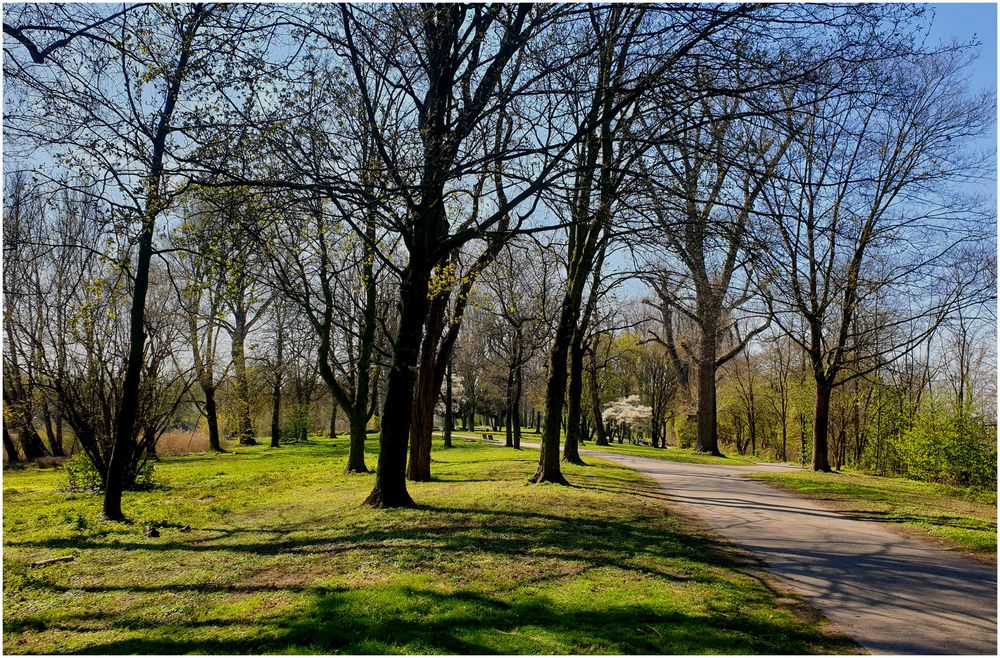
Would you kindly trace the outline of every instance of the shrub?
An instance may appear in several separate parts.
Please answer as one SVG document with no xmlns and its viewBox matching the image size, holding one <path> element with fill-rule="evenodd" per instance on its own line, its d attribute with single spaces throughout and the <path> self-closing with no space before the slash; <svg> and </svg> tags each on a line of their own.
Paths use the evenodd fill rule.
<svg viewBox="0 0 1000 658">
<path fill-rule="evenodd" d="M 75 491 L 103 491 L 104 487 L 103 479 L 99 471 L 86 453 L 81 452 L 66 461 L 63 466 L 67 479 L 68 489 Z M 126 483 L 125 489 L 137 491 L 148 490 L 154 487 L 154 461 L 147 460 L 135 470 L 134 479 Z"/>
</svg>

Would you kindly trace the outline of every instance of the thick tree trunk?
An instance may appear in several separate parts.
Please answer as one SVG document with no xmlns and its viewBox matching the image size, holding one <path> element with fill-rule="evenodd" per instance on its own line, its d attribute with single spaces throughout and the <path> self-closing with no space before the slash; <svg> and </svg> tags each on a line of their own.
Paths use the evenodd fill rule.
<svg viewBox="0 0 1000 658">
<path fill-rule="evenodd" d="M 369 472 L 365 462 L 365 446 L 368 418 L 367 410 L 356 408 L 350 415 L 350 441 L 348 459 L 345 472 L 350 473 L 365 473 Z"/>
<path fill-rule="evenodd" d="M 697 421 L 696 450 L 709 453 L 716 456 L 723 456 L 718 447 L 717 404 L 716 399 L 716 344 L 713 336 L 710 331 L 703 330 L 702 344 L 698 362 Z"/>
<path fill-rule="evenodd" d="M 339 407 L 338 406 L 336 400 L 332 400 L 331 404 L 332 408 L 331 409 L 330 422 L 328 436 L 330 438 L 337 438 L 337 433 L 336 424 L 338 412 Z"/>
<path fill-rule="evenodd" d="M 404 274 L 401 293 L 397 334 L 393 346 L 393 360 L 387 376 L 385 397 L 383 402 L 382 427 L 375 486 L 364 503 L 377 508 L 405 507 L 412 506 L 413 502 L 406 488 L 406 468 L 408 440 L 410 428 L 417 368 L 424 323 L 427 314 L 430 271 L 423 263 L 411 261 Z"/>
<path fill-rule="evenodd" d="M 208 428 L 210 447 L 214 452 L 223 452 L 220 436 L 214 386 L 208 385 L 209 386 L 202 385 L 205 404 L 206 419 Z M 276 410 L 281 403 L 276 401 Z M 273 420 L 272 422 L 272 431 L 273 429 Z"/>
<path fill-rule="evenodd" d="M 829 411 L 832 389 L 825 381 L 817 379 L 816 388 L 815 408 L 813 438 L 813 471 L 831 472 L 828 454 Z"/>
<path fill-rule="evenodd" d="M 433 393 L 421 377 L 416 386 L 412 410 L 412 416 L 410 432 L 409 459 L 407 470 L 407 478 L 411 481 L 427 481 L 431 480 L 430 463 L 430 456 L 432 444 L 433 424 Z"/>
<path fill-rule="evenodd" d="M 438 347 L 447 317 L 449 295 L 440 293 L 430 302 L 422 336 L 410 431 L 409 462 L 407 472 L 407 478 L 412 481 L 429 481 L 431 477 L 430 466 L 430 458 L 433 434 L 434 408 L 438 398 L 440 383 L 436 378 Z"/>
<path fill-rule="evenodd" d="M 3 424 L 3 445 L 8 457 L 8 463 L 17 463 L 22 461 L 17 448 L 7 428 L 6 421 Z"/>
<path fill-rule="evenodd" d="M 545 411 L 546 424 L 542 436 L 538 469 L 532 478 L 532 482 L 551 482 L 565 485 L 569 485 L 560 471 L 560 440 L 562 415 L 567 385 L 567 369 L 570 345 L 575 328 L 582 291 L 577 292 L 569 281 L 567 291 L 564 296 L 552 348 L 550 354 L 546 392 Z"/>
<path fill-rule="evenodd" d="M 574 337 L 570 352 L 570 364 L 568 390 L 567 424 L 565 444 L 563 448 L 563 461 L 578 465 L 585 465 L 579 453 L 579 445 L 581 438 L 582 396 L 583 390 L 583 364 L 584 350 L 581 337 L 578 330 Z"/>
</svg>

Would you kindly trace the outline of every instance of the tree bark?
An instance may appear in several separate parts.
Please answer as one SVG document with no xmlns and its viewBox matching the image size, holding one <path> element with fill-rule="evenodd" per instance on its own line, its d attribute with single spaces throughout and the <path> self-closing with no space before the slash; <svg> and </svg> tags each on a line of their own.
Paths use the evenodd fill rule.
<svg viewBox="0 0 1000 658">
<path fill-rule="evenodd" d="M 8 457 L 8 463 L 19 463 L 21 460 L 18 450 L 9 433 L 6 422 L 3 422 L 3 445 Z"/>
<path fill-rule="evenodd" d="M 828 453 L 829 412 L 832 388 L 826 381 L 817 378 L 816 385 L 816 391 L 813 436 L 813 458 L 812 465 L 814 471 L 831 472 Z"/>
<path fill-rule="evenodd" d="M 545 411 L 546 423 L 542 436 L 538 469 L 532 478 L 532 482 L 550 482 L 565 485 L 569 484 L 561 473 L 560 462 L 560 439 L 562 414 L 567 385 L 567 365 L 569 349 L 578 314 L 580 295 L 574 290 L 575 286 L 570 280 L 561 306 L 560 315 L 550 355 L 546 392 Z"/>
<path fill-rule="evenodd" d="M 281 378 L 280 374 L 276 374 L 274 380 L 272 391 L 272 405 L 271 432 L 270 447 L 275 448 L 280 447 L 281 431 L 280 421 L 281 401 Z M 215 414 L 215 405 L 213 396 L 211 413 L 213 418 Z M 216 426 L 215 433 L 215 440 L 218 441 L 218 430 Z M 213 449 L 219 450 L 222 448 L 216 448 L 213 444 Z M 206 400 L 206 410 L 208 407 L 207 398 Z M 210 420 L 210 424 L 214 421 Z"/>
<path fill-rule="evenodd" d="M 367 410 L 356 407 L 350 415 L 350 442 L 348 460 L 345 470 L 348 473 L 365 473 L 369 472 L 364 459 L 368 417 Z"/>
<path fill-rule="evenodd" d="M 406 469 L 408 438 L 410 429 L 417 368 L 424 323 L 427 314 L 430 267 L 411 254 L 411 261 L 404 272 L 399 309 L 399 324 L 393 346 L 393 358 L 387 377 L 385 398 L 383 402 L 382 427 L 375 486 L 364 503 L 379 508 L 408 507 L 414 504 L 406 488 Z"/>
<path fill-rule="evenodd" d="M 454 416 L 452 408 L 453 402 L 453 390 L 452 365 L 450 357 L 446 366 L 445 412 L 444 419 L 443 442 L 445 448 L 452 448 L 452 431 L 454 423 Z"/>
<path fill-rule="evenodd" d="M 582 328 L 578 327 L 574 334 L 573 340 L 570 351 L 570 362 L 568 392 L 567 425 L 565 443 L 563 449 L 563 461 L 578 465 L 585 465 L 579 453 L 579 446 L 581 431 L 584 347 L 581 332 Z M 596 295 L 596 291 L 592 291 L 591 295 Z"/>
<path fill-rule="evenodd" d="M 205 403 L 205 410 L 209 436 L 210 448 L 216 452 L 224 452 L 221 443 L 217 412 L 217 406 L 215 398 L 215 390 L 214 386 L 208 385 L 202 385 Z"/>
<path fill-rule="evenodd" d="M 232 358 L 235 374 L 237 393 L 237 434 L 240 445 L 256 445 L 255 433 L 251 416 L 250 401 L 250 391 L 245 352 L 246 326 L 246 313 L 240 308 L 234 313 L 234 329 L 232 339 Z"/>
<path fill-rule="evenodd" d="M 521 441 L 521 423 L 520 412 L 522 392 L 522 367 L 519 362 L 515 369 L 514 376 L 514 384 L 513 405 L 515 416 L 513 430 L 513 448 L 519 450 Z"/>
</svg>

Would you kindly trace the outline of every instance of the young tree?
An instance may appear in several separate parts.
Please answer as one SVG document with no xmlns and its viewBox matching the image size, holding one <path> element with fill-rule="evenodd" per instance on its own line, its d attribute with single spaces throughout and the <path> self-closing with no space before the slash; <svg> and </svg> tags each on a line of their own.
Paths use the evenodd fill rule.
<svg viewBox="0 0 1000 658">
<path fill-rule="evenodd" d="M 104 514 L 110 520 L 122 520 L 121 497 L 125 474 L 133 457 L 137 421 L 140 411 L 146 337 L 144 322 L 156 228 L 175 198 L 184 177 L 174 176 L 177 154 L 192 142 L 176 138 L 182 130 L 196 129 L 204 106 L 194 101 L 196 89 L 228 87 L 240 81 L 231 77 L 215 78 L 213 66 L 229 63 L 239 49 L 230 47 L 245 34 L 254 8 L 204 4 L 174 5 L 140 4 L 115 10 L 95 5 L 23 6 L 4 14 L 4 31 L 24 48 L 5 47 L 5 71 L 8 84 L 16 88 L 17 105 L 6 115 L 11 141 L 33 143 L 94 182 L 89 189 L 114 207 L 123 230 L 135 230 L 136 253 L 125 254 L 122 261 L 131 271 L 128 351 L 120 387 L 123 392 L 115 416 L 115 445 L 107 465 Z"/>
</svg>

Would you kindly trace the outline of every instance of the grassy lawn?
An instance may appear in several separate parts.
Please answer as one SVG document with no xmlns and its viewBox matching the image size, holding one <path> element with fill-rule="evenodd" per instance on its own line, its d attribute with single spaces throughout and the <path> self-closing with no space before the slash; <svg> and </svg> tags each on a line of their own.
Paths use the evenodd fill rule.
<svg viewBox="0 0 1000 658">
<path fill-rule="evenodd" d="M 581 450 L 600 451 L 660 459 L 669 461 L 690 463 L 734 465 L 745 465 L 753 463 L 749 458 L 736 455 L 721 457 L 717 457 L 689 449 L 672 447 L 665 449 L 655 448 L 649 445 L 635 445 L 627 443 L 619 444 L 615 442 L 607 446 L 597 446 L 593 441 L 589 441 L 581 446 Z M 483 434 L 491 434 L 495 440 L 503 441 L 505 435 L 503 430 L 497 432 L 484 429 L 475 434 L 468 432 L 453 432 L 454 436 L 461 438 L 471 438 L 480 439 Z M 529 430 L 522 433 L 522 443 L 531 444 L 538 444 L 541 440 L 541 436 Z"/>
<path fill-rule="evenodd" d="M 664 509 L 662 493 L 636 473 L 596 459 L 593 466 L 565 468 L 574 488 L 526 485 L 538 455 L 458 440 L 454 449 L 433 451 L 435 482 L 410 485 L 418 509 L 374 510 L 359 505 L 372 486 L 372 475 L 343 476 L 346 440 L 317 439 L 280 448 L 239 448 L 238 453 L 168 458 L 157 467 L 158 488 L 126 495 L 125 508 L 134 524 L 99 522 L 99 500 L 95 495 L 62 493 L 61 472 L 35 469 L 4 473 L 3 648 L 6 653 L 467 653 L 588 653 L 611 654 L 686 653 L 840 653 L 854 650 L 849 642 L 824 635 L 822 626 L 801 603 L 772 591 L 725 550 L 695 534 L 684 520 Z M 74 562 L 32 568 L 31 562 L 72 553 Z M 158 525 L 160 537 L 145 537 L 143 524 Z"/>
<path fill-rule="evenodd" d="M 980 556 L 995 559 L 997 544 L 997 497 L 995 491 L 976 491 L 898 478 L 881 477 L 850 473 L 818 473 L 810 471 L 790 471 L 786 472 L 757 472 L 746 476 L 792 490 L 813 498 L 828 501 L 835 507 L 867 519 L 897 523 L 941 539 L 953 546 L 968 550 Z"/>
<path fill-rule="evenodd" d="M 735 465 L 747 465 L 753 463 L 749 458 L 735 454 L 724 457 L 717 457 L 691 449 L 671 447 L 664 449 L 656 448 L 646 445 L 635 445 L 614 443 L 608 446 L 598 446 L 592 442 L 588 442 L 584 448 L 585 450 L 601 451 L 645 457 L 677 462 L 689 463 Z"/>
</svg>

